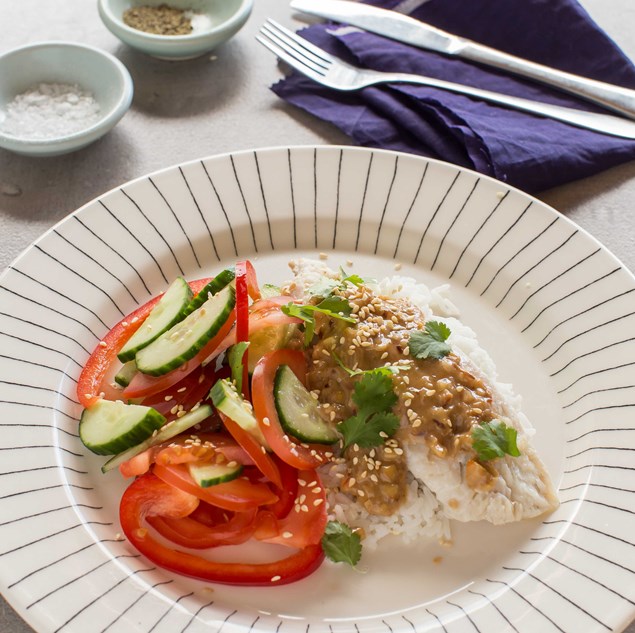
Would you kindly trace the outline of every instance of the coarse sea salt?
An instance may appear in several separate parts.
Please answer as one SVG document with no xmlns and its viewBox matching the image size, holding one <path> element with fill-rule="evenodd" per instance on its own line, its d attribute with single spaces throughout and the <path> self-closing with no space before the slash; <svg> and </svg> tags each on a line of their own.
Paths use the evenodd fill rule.
<svg viewBox="0 0 635 633">
<path fill-rule="evenodd" d="M 21 138 L 35 140 L 42 140 L 65 136 L 87 129 L 99 120 L 100 106 L 91 93 L 76 84 L 52 83 L 38 83 L 19 95 L 6 105 L 5 118 L 0 123 L 0 131 Z"/>
</svg>

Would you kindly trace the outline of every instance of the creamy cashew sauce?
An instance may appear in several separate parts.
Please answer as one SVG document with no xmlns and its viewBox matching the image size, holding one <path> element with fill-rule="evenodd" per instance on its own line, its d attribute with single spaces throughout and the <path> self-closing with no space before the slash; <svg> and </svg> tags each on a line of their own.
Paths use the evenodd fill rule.
<svg viewBox="0 0 635 633">
<path fill-rule="evenodd" d="M 350 446 L 341 456 L 347 468 L 340 489 L 358 501 L 371 514 L 386 516 L 393 514 L 406 497 L 408 470 L 403 446 L 416 439 L 425 442 L 433 454 L 440 458 L 451 458 L 462 450 L 471 450 L 471 432 L 474 425 L 495 419 L 491 394 L 485 384 L 462 366 L 460 358 L 452 353 L 439 360 L 432 359 L 416 360 L 409 355 L 408 343 L 410 332 L 424 329 L 425 317 L 421 310 L 406 300 L 376 296 L 366 287 L 348 286 L 337 293 L 347 298 L 353 309 L 354 324 L 316 314 L 317 342 L 308 349 L 308 387 L 317 393 L 322 416 L 334 425 L 355 414 L 355 406 L 351 398 L 357 378 L 352 377 L 337 363 L 337 357 L 350 369 L 373 369 L 386 364 L 397 365 L 401 368 L 393 377 L 394 389 L 398 399 L 393 411 L 400 417 L 401 429 L 381 446 L 373 448 Z M 493 480 L 493 473 L 471 458 L 465 469 L 466 482 L 474 489 L 487 489 Z"/>
</svg>

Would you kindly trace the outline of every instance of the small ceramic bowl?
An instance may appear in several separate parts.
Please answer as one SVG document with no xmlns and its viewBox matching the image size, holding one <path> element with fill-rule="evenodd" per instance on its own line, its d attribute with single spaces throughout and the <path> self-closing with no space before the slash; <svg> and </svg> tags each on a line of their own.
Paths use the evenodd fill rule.
<svg viewBox="0 0 635 633">
<path fill-rule="evenodd" d="M 253 6 L 253 0 L 168 0 L 98 0 L 99 13 L 106 27 L 116 36 L 126 44 L 154 57 L 169 60 L 184 60 L 198 57 L 208 52 L 229 39 L 239 31 L 248 19 Z M 134 6 L 156 6 L 165 4 L 176 9 L 192 12 L 192 33 L 185 35 L 162 35 L 145 32 L 126 25 L 123 20 L 123 13 Z"/>
<path fill-rule="evenodd" d="M 130 106 L 133 95 L 133 84 L 130 74 L 122 63 L 111 55 L 90 46 L 64 42 L 45 42 L 14 49 L 0 56 L 0 147 L 21 154 L 35 156 L 52 156 L 71 152 L 86 146 L 103 136 L 121 119 Z M 18 136 L 7 131 L 14 129 L 7 120 L 7 107 L 19 95 L 42 84 L 65 84 L 76 85 L 86 92 L 90 93 L 99 106 L 98 118 L 84 129 L 66 135 L 41 139 Z"/>
</svg>

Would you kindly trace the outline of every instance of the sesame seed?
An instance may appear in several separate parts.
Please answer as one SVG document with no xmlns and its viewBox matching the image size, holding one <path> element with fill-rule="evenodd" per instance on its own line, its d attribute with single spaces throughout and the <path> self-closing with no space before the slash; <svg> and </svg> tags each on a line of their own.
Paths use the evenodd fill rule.
<svg viewBox="0 0 635 633">
<path fill-rule="evenodd" d="M 412 423 L 412 427 L 415 428 L 419 427 L 422 423 L 421 419 L 417 418 Z"/>
<path fill-rule="evenodd" d="M 185 387 L 183 387 L 179 389 L 178 388 L 177 393 L 181 393 L 187 390 L 187 388 Z"/>
<path fill-rule="evenodd" d="M 306 504 L 302 504 L 301 507 L 302 512 L 304 512 L 308 513 L 308 506 Z"/>
<path fill-rule="evenodd" d="M 363 497 L 365 496 L 365 492 L 362 490 L 360 488 L 357 492 L 358 496 Z"/>
<path fill-rule="evenodd" d="M 172 395 L 168 395 L 164 397 L 164 400 L 167 402 L 171 401 L 173 398 L 173 396 Z"/>
<path fill-rule="evenodd" d="M 290 538 L 294 535 L 290 532 L 288 531 L 286 531 L 281 535 L 286 539 Z"/>
<path fill-rule="evenodd" d="M 323 499 L 316 499 L 315 501 L 314 499 L 313 506 L 317 507 L 323 503 Z"/>
<path fill-rule="evenodd" d="M 107 343 L 104 341 L 100 341 L 99 344 L 99 346 L 103 347 L 107 347 Z"/>
<path fill-rule="evenodd" d="M 270 426 L 270 419 L 268 417 L 264 417 L 262 420 L 262 423 L 266 426 Z"/>
<path fill-rule="evenodd" d="M 271 578 L 271 582 L 276 582 L 280 580 L 281 580 L 281 576 L 277 575 Z"/>
</svg>

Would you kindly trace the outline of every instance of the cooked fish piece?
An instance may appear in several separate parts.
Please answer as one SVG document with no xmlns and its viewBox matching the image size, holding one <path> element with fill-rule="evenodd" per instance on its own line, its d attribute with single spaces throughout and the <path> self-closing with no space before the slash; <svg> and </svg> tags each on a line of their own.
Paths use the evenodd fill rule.
<svg viewBox="0 0 635 633">
<path fill-rule="evenodd" d="M 534 517 L 554 509 L 559 504 L 552 482 L 530 442 L 531 429 L 506 386 L 498 383 L 492 359 L 479 346 L 473 331 L 454 318 L 434 315 L 428 289 L 409 280 L 400 285 L 392 281 L 374 288 L 366 285 L 342 284 L 333 291 L 348 300 L 355 324 L 316 314 L 316 336 L 307 351 L 309 358 L 308 382 L 311 389 L 317 391 L 325 418 L 336 424 L 354 414 L 355 406 L 351 398 L 356 380 L 342 366 L 355 370 L 368 370 L 388 364 L 399 369 L 393 374 L 393 386 L 398 399 L 394 409 L 400 419 L 401 429 L 383 445 L 372 449 L 351 446 L 341 455 L 345 468 L 337 489 L 372 515 L 389 517 L 396 514 L 412 489 L 413 477 L 433 492 L 447 518 L 463 521 L 485 520 L 498 524 Z M 472 429 L 498 419 L 516 430 L 520 456 L 480 461 L 473 446 Z M 413 332 L 422 330 L 430 318 L 446 323 L 452 332 L 448 340 L 452 351 L 443 358 L 414 359 L 409 352 L 409 338 Z M 325 278 L 336 281 L 339 276 L 320 261 L 298 260 L 291 264 L 295 277 L 285 289 L 306 302 L 317 300 L 310 293 Z"/>
</svg>

